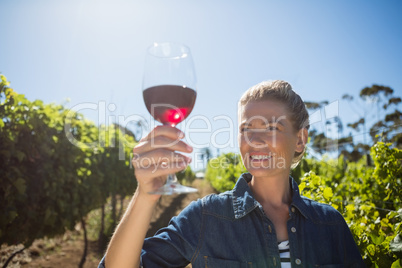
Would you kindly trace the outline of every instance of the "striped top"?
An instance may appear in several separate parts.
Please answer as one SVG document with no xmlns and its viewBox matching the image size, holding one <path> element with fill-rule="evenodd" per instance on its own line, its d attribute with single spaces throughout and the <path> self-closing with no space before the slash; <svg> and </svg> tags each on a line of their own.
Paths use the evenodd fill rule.
<svg viewBox="0 0 402 268">
<path fill-rule="evenodd" d="M 289 241 L 290 240 L 285 240 L 287 241 L 279 242 L 278 243 L 278 247 L 280 255 L 281 265 L 282 268 L 291 268 L 290 254 Z"/>
</svg>

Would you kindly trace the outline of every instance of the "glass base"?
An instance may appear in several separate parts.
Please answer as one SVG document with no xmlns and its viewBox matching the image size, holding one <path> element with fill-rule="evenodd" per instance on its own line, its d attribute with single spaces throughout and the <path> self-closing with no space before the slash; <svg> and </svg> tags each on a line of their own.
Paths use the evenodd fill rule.
<svg viewBox="0 0 402 268">
<path fill-rule="evenodd" d="M 190 187 L 184 186 L 178 183 L 168 183 L 154 191 L 150 192 L 150 194 L 167 195 L 177 194 L 190 193 L 196 192 L 199 190 L 198 189 Z"/>
</svg>

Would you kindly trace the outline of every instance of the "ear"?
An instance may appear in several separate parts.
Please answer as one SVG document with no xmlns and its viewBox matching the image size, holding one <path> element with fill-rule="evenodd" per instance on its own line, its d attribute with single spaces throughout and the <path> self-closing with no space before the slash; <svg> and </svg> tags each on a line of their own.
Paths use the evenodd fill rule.
<svg viewBox="0 0 402 268">
<path fill-rule="evenodd" d="M 304 149 L 306 145 L 308 138 L 308 130 L 305 128 L 303 128 L 299 130 L 297 134 L 296 148 L 296 152 L 300 153 L 303 152 Z"/>
</svg>

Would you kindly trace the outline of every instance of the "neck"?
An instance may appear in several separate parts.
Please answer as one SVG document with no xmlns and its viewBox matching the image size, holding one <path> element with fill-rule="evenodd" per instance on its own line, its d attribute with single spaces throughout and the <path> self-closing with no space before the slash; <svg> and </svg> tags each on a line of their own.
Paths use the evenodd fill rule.
<svg viewBox="0 0 402 268">
<path fill-rule="evenodd" d="M 279 174 L 275 176 L 263 177 L 253 177 L 249 184 L 254 196 L 259 203 L 263 205 L 267 205 L 278 208 L 284 205 L 289 206 L 291 202 L 291 196 L 289 178 L 289 173 L 285 174 Z"/>
</svg>

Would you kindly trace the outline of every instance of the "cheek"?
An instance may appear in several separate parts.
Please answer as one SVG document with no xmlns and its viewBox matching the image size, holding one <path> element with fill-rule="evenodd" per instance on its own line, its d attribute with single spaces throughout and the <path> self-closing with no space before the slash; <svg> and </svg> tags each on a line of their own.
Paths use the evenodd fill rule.
<svg viewBox="0 0 402 268">
<path fill-rule="evenodd" d="M 237 139 L 239 148 L 241 148 L 244 144 L 245 139 L 244 141 L 244 135 L 243 135 L 239 133 Z"/>
<path fill-rule="evenodd" d="M 238 142 L 238 146 L 240 150 L 241 153 L 243 146 L 244 148 L 244 140 L 242 136 L 240 135 L 239 135 L 237 140 Z"/>
<path fill-rule="evenodd" d="M 247 143 L 245 138 L 244 135 L 239 134 L 238 137 L 238 144 L 240 151 L 241 156 L 243 157 L 244 155 L 247 151 Z"/>
<path fill-rule="evenodd" d="M 295 152 L 295 142 L 297 142 L 293 139 L 286 139 L 281 143 L 282 145 L 282 151 L 292 159 Z"/>
</svg>

